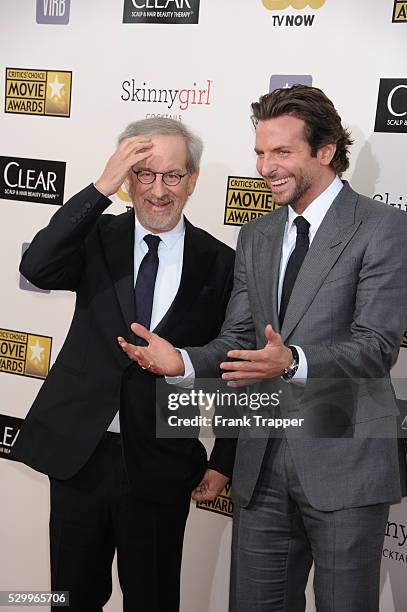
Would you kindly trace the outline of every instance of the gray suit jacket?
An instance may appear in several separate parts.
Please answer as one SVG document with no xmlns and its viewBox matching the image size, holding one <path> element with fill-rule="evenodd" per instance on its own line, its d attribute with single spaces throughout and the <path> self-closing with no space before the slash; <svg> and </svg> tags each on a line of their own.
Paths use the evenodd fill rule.
<svg viewBox="0 0 407 612">
<path fill-rule="evenodd" d="M 263 348 L 265 344 L 264 328 L 268 322 L 280 332 L 284 343 L 302 346 L 307 360 L 309 375 L 304 389 L 274 380 L 274 385 L 284 389 L 281 411 L 292 416 L 305 415 L 316 431 L 301 438 L 287 432 L 288 442 L 301 483 L 311 505 L 320 510 L 330 510 L 393 501 L 401 497 L 398 447 L 395 438 L 397 409 L 389 373 L 397 358 L 401 337 L 407 322 L 407 284 L 404 279 L 407 260 L 407 216 L 403 212 L 358 194 L 346 183 L 327 213 L 312 242 L 294 286 L 281 331 L 279 330 L 277 296 L 281 250 L 288 209 L 282 208 L 243 227 L 239 236 L 236 258 L 234 287 L 220 336 L 203 348 L 187 348 L 198 379 L 219 376 L 219 364 L 231 348 Z M 249 505 L 268 443 L 268 438 L 242 434 L 239 439 L 233 479 L 234 500 L 241 505 Z"/>
</svg>

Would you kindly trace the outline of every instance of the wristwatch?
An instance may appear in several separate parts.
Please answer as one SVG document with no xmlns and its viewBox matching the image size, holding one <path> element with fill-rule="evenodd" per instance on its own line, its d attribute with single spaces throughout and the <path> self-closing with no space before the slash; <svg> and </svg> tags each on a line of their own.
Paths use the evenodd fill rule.
<svg viewBox="0 0 407 612">
<path fill-rule="evenodd" d="M 291 364 L 286 368 L 284 370 L 281 376 L 282 380 L 288 381 L 292 379 L 296 373 L 298 369 L 299 365 L 299 355 L 297 350 L 294 346 L 290 345 L 288 347 L 291 351 L 292 352 L 293 360 Z"/>
</svg>

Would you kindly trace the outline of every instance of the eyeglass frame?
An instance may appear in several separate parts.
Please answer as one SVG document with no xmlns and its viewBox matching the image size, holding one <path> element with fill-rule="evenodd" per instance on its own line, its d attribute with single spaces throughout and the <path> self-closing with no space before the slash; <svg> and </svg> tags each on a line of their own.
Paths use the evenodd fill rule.
<svg viewBox="0 0 407 612">
<path fill-rule="evenodd" d="M 180 173 L 170 171 L 166 172 L 155 172 L 151 170 L 143 169 L 136 170 L 132 167 L 132 171 L 136 176 L 137 180 L 142 184 L 146 185 L 153 184 L 156 180 L 157 175 L 162 175 L 162 180 L 166 186 L 173 187 L 178 186 L 183 178 L 189 174 L 191 174 L 188 171 L 183 174 L 178 174 Z M 138 175 L 143 172 L 148 172 L 154 175 L 154 179 L 148 182 L 144 182 L 140 179 Z M 175 174 L 179 179 L 177 183 L 171 185 L 166 182 L 164 177 L 169 174 Z"/>
</svg>

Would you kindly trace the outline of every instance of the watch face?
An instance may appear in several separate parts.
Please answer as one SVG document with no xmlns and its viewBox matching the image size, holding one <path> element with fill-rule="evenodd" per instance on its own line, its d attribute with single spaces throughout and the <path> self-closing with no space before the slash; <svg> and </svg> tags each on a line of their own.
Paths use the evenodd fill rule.
<svg viewBox="0 0 407 612">
<path fill-rule="evenodd" d="M 292 364 L 292 365 L 285 369 L 282 375 L 282 378 L 286 380 L 290 380 L 294 375 L 298 367 L 299 366 L 295 363 Z"/>
</svg>

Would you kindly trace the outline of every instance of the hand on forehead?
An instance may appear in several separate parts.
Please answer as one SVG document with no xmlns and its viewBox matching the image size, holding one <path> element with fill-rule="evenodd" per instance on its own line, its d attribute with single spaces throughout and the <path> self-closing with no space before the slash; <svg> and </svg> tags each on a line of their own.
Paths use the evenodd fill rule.
<svg viewBox="0 0 407 612">
<path fill-rule="evenodd" d="M 148 137 L 152 146 L 149 151 L 149 155 L 140 162 L 139 167 L 149 167 L 147 168 L 157 171 L 177 170 L 181 172 L 185 171 L 187 156 L 186 146 L 183 138 L 177 135 L 153 135 Z"/>
</svg>

